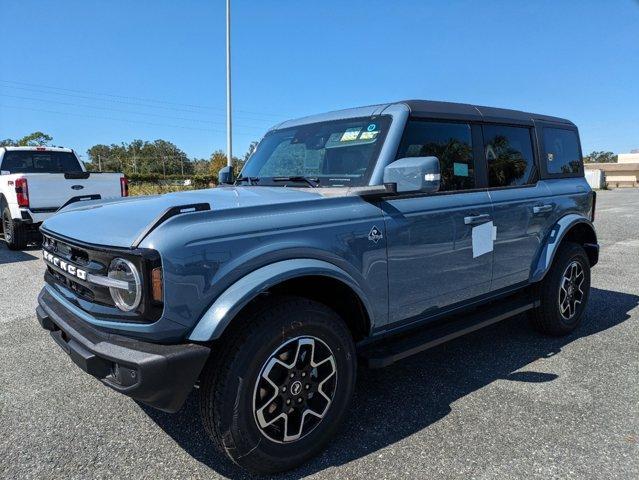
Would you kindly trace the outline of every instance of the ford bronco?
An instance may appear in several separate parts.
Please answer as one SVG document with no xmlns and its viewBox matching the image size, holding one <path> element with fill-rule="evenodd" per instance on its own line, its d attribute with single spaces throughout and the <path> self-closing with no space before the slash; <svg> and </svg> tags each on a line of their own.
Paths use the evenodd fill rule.
<svg viewBox="0 0 639 480">
<path fill-rule="evenodd" d="M 593 224 L 596 198 L 584 178 L 578 129 L 572 122 L 560 118 L 501 109 L 431 101 L 404 101 L 339 111 L 285 122 L 269 130 L 237 177 L 229 166 L 220 171 L 218 188 L 154 196 L 92 202 L 70 205 L 42 224 L 46 284 L 39 297 L 38 321 L 79 367 L 109 387 L 144 403 L 171 413 L 179 409 L 192 390 L 197 387 L 202 421 L 214 445 L 239 465 L 254 472 L 274 472 L 294 468 L 322 449 L 345 416 L 354 390 L 357 364 L 381 367 L 506 318 L 525 313 L 543 334 L 567 335 L 580 324 L 589 297 L 591 267 L 597 263 L 599 250 Z"/>
</svg>

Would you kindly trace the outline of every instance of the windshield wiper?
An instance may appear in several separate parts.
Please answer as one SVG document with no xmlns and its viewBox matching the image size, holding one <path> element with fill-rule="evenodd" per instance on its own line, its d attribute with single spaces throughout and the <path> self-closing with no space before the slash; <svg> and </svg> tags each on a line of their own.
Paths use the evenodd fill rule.
<svg viewBox="0 0 639 480">
<path fill-rule="evenodd" d="M 253 183 L 255 183 L 259 182 L 260 178 L 259 177 L 241 176 L 235 180 L 234 185 L 238 183 L 239 182 L 247 181 L 250 187 Z"/>
<path fill-rule="evenodd" d="M 289 182 L 287 181 L 296 182 L 305 182 L 310 186 L 315 188 L 319 186 L 319 179 L 315 177 L 297 176 L 282 176 L 278 177 L 273 177 L 271 181 L 278 182 Z"/>
</svg>

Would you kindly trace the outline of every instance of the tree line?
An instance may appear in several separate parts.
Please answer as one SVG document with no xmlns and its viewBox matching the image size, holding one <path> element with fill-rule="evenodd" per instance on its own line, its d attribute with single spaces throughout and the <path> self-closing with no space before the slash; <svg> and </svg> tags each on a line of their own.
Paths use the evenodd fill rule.
<svg viewBox="0 0 639 480">
<path fill-rule="evenodd" d="M 128 174 L 172 176 L 177 175 L 211 175 L 216 176 L 219 170 L 227 164 L 226 153 L 220 149 L 215 150 L 208 158 L 189 158 L 186 153 L 170 141 L 160 139 L 151 141 L 137 139 L 130 142 L 109 145 L 99 144 L 93 146 L 87 150 L 87 158 L 84 162 L 88 171 L 116 171 Z M 0 146 L 52 146 L 53 137 L 45 133 L 37 131 L 16 140 L 8 138 L 0 141 Z M 240 170 L 244 163 L 254 151 L 258 142 L 253 140 L 242 157 L 233 157 L 232 161 L 236 171 Z"/>
</svg>

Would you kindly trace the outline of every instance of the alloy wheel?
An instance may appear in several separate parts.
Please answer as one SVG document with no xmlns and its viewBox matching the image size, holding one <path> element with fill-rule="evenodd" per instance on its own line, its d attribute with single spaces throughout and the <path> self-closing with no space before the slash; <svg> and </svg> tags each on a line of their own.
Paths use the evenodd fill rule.
<svg viewBox="0 0 639 480">
<path fill-rule="evenodd" d="M 2 220 L 3 231 L 4 237 L 6 242 L 11 242 L 12 238 L 10 218 L 8 218 L 6 214 L 4 214 Z"/>
<path fill-rule="evenodd" d="M 261 433 L 271 440 L 278 443 L 287 443 L 297 441 L 309 434 L 321 421 L 329 410 L 337 387 L 337 374 L 335 357 L 328 345 L 318 338 L 310 336 L 303 336 L 289 340 L 277 348 L 264 363 L 256 382 L 253 399 L 253 407 L 255 420 Z"/>
<path fill-rule="evenodd" d="M 562 318 L 566 320 L 570 320 L 577 314 L 577 306 L 582 303 L 585 295 L 583 288 L 585 277 L 584 270 L 580 262 L 573 260 L 566 268 L 561 278 L 559 294 L 559 307 Z"/>
</svg>

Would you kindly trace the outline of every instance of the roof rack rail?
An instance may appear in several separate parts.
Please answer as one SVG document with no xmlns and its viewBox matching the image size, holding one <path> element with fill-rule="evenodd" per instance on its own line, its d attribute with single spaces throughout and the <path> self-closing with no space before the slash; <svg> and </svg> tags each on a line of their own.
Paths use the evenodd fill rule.
<svg viewBox="0 0 639 480">
<path fill-rule="evenodd" d="M 167 209 L 161 214 L 148 226 L 141 232 L 131 245 L 131 248 L 137 248 L 144 239 L 155 229 L 160 225 L 172 217 L 183 214 L 210 210 L 211 208 L 209 203 L 199 203 L 195 204 L 189 204 L 171 207 Z"/>
</svg>

